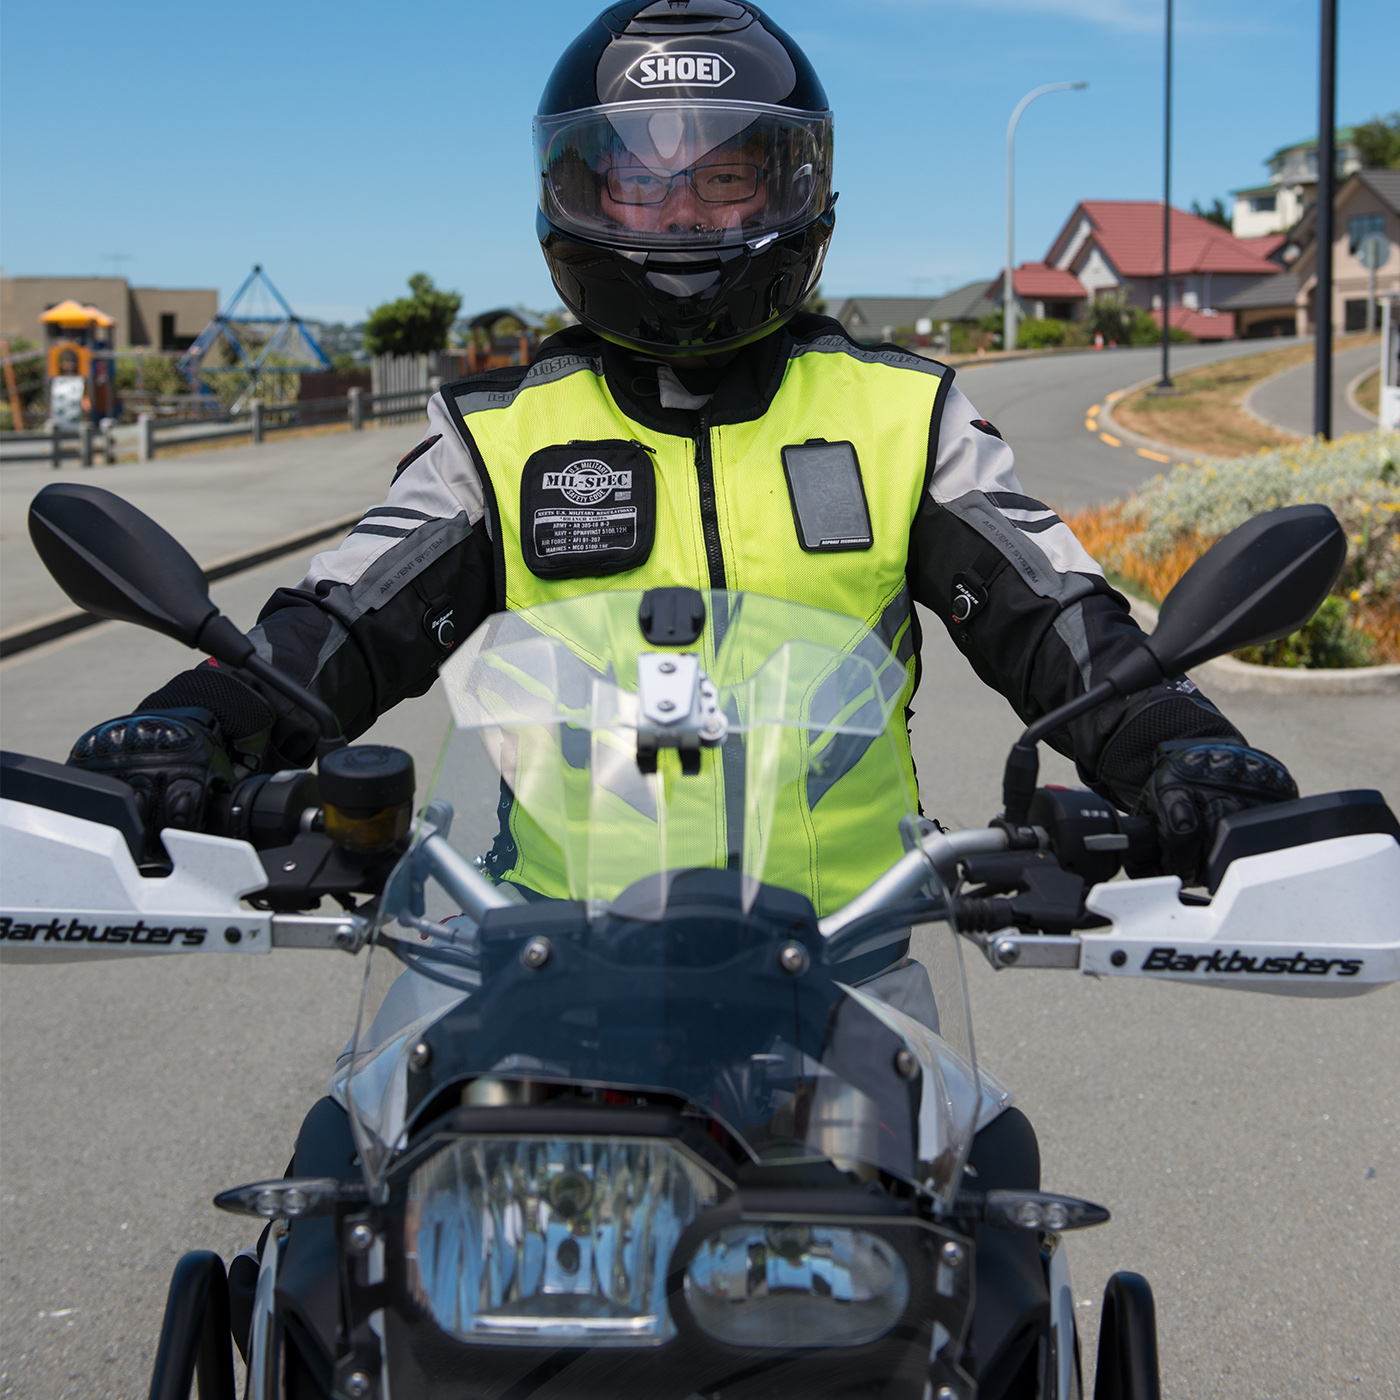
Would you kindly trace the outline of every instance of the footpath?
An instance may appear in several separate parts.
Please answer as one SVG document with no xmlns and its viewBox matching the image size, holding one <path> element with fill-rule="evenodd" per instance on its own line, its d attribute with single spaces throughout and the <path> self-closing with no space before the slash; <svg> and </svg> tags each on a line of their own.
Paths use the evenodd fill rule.
<svg viewBox="0 0 1400 1400">
<path fill-rule="evenodd" d="M 309 437 L 85 470 L 71 462 L 56 471 L 44 463 L 14 463 L 0 471 L 0 636 L 11 639 L 45 621 L 73 611 L 73 605 L 50 578 L 28 539 L 28 505 L 37 492 L 54 481 L 80 481 L 114 491 L 147 513 L 183 543 L 204 569 L 233 566 L 292 540 L 307 543 L 319 533 L 328 548 L 370 506 L 382 500 L 399 459 L 423 436 L 422 419 L 359 432 Z"/>
</svg>

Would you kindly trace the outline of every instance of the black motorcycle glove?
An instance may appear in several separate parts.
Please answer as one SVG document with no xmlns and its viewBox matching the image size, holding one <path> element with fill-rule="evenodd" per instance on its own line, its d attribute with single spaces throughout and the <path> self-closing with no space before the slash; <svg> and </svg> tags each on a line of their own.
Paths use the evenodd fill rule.
<svg viewBox="0 0 1400 1400">
<path fill-rule="evenodd" d="M 1161 851 L 1160 871 L 1180 876 L 1183 885 L 1202 884 L 1220 820 L 1244 809 L 1298 798 L 1297 784 L 1282 763 L 1273 757 L 1244 745 L 1187 739 L 1163 743 L 1158 747 L 1155 765 L 1142 792 L 1137 812 L 1154 817 Z"/>
<path fill-rule="evenodd" d="M 120 779 L 133 788 L 146 833 L 146 859 L 157 861 L 165 860 L 158 834 L 164 827 L 200 831 L 212 792 L 230 790 L 235 777 L 232 763 L 224 747 L 218 721 L 209 710 L 194 708 L 141 712 L 105 722 L 87 731 L 75 744 L 67 761 L 71 765 Z"/>
</svg>

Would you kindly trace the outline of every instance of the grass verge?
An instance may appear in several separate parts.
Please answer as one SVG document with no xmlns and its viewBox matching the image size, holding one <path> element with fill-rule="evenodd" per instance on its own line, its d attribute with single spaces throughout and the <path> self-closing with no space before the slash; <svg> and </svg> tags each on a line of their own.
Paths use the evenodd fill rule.
<svg viewBox="0 0 1400 1400">
<path fill-rule="evenodd" d="M 1243 408 L 1243 399 L 1260 381 L 1313 360 L 1313 346 L 1301 344 L 1188 370 L 1174 377 L 1178 394 L 1157 397 L 1142 389 L 1115 403 L 1112 410 L 1115 421 L 1131 431 L 1203 456 L 1234 457 L 1295 443 L 1297 439 L 1256 419 Z M 1337 341 L 1338 350 L 1367 343 L 1365 335 Z"/>
<path fill-rule="evenodd" d="M 1361 407 L 1372 414 L 1379 415 L 1379 370 L 1375 370 L 1359 384 L 1356 391 L 1356 398 Z"/>
<path fill-rule="evenodd" d="M 1246 520 L 1265 511 L 1300 502 L 1323 502 L 1335 512 L 1348 536 L 1347 558 L 1333 593 L 1310 625 L 1282 642 L 1245 654 L 1244 659 L 1285 666 L 1337 667 L 1400 662 L 1400 432 L 1357 434 L 1332 442 L 1307 441 L 1233 460 L 1217 459 L 1177 467 L 1125 501 L 1086 510 L 1068 520 L 1078 537 L 1109 573 L 1146 598 L 1158 603 L 1193 562 L 1215 541 Z"/>
</svg>

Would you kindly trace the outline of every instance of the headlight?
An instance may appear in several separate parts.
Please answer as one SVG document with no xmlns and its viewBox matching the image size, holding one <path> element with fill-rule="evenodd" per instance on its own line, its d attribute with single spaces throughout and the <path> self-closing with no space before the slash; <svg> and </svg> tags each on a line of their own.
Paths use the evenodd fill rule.
<svg viewBox="0 0 1400 1400">
<path fill-rule="evenodd" d="M 736 1346 L 793 1347 L 854 1346 L 877 1340 L 899 1320 L 909 1299 L 909 1277 L 903 1261 L 887 1241 L 865 1230 L 820 1224 L 756 1223 L 728 1227 L 707 1238 L 692 1257 L 685 1276 L 685 1301 L 696 1322 L 715 1339 Z"/>
<path fill-rule="evenodd" d="M 667 1269 L 678 1238 L 698 1213 L 718 1199 L 716 1179 L 675 1145 L 656 1139 L 468 1138 L 456 1140 L 415 1169 L 409 1181 L 404 1242 L 410 1289 L 439 1327 L 464 1341 L 644 1345 L 660 1343 L 676 1333 L 665 1302 Z"/>
</svg>

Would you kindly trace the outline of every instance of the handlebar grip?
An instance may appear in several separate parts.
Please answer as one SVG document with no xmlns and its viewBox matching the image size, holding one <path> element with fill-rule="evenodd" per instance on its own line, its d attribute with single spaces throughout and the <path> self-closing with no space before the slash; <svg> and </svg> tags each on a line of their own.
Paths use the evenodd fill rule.
<svg viewBox="0 0 1400 1400">
<path fill-rule="evenodd" d="M 1150 817 L 1119 816 L 1119 831 L 1128 837 L 1128 847 L 1124 855 L 1124 865 L 1131 874 L 1134 869 L 1140 872 L 1145 868 L 1157 870 L 1161 859 L 1161 851 L 1155 821 Z"/>
</svg>

